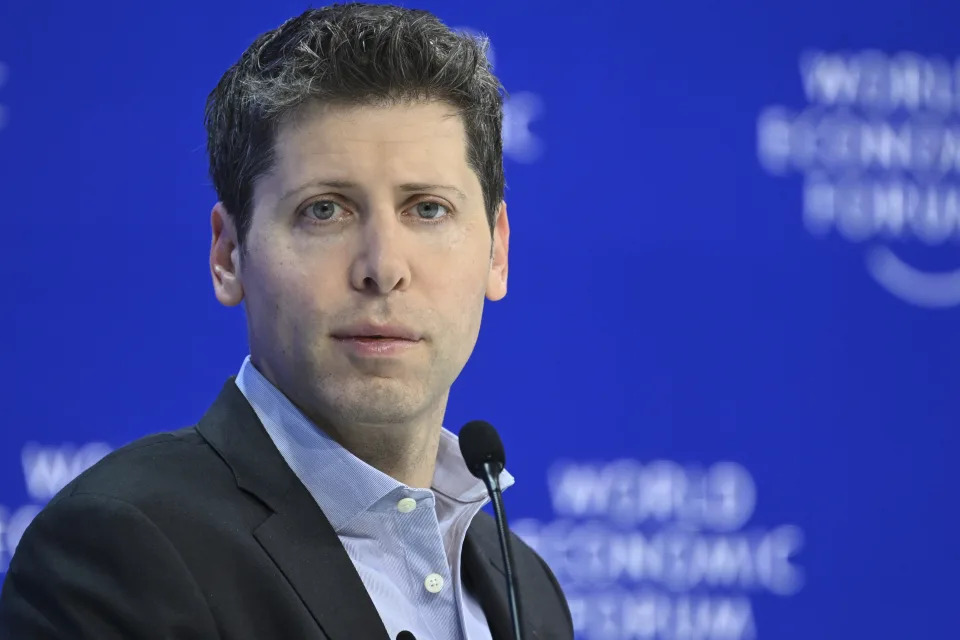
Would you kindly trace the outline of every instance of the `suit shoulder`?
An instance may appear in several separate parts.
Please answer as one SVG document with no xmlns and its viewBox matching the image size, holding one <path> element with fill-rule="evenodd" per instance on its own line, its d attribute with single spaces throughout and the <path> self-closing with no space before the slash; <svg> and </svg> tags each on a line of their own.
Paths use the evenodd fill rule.
<svg viewBox="0 0 960 640">
<path fill-rule="evenodd" d="M 477 514 L 471 524 L 471 531 L 483 548 L 497 557 L 499 563 L 500 549 L 499 539 L 495 517 L 481 509 Z M 515 561 L 527 563 L 532 561 L 536 564 L 542 564 L 546 566 L 544 562 L 537 552 L 520 537 L 511 530 L 510 533 L 511 545 Z"/>
<path fill-rule="evenodd" d="M 215 482 L 218 477 L 233 479 L 229 469 L 193 426 L 177 430 L 153 434 L 138 439 L 113 451 L 79 475 L 54 497 L 51 503 L 79 494 L 95 494 L 118 499 L 136 505 L 173 494 L 186 485 L 201 486 L 200 481 Z"/>
<path fill-rule="evenodd" d="M 499 546 L 499 542 L 496 521 L 494 516 L 485 511 L 481 510 L 476 515 L 474 519 L 471 523 L 471 529 L 473 529 L 475 535 L 485 543 L 490 545 Z M 512 544 L 521 544 L 525 550 L 533 551 L 521 538 L 511 531 L 510 534 Z"/>
</svg>

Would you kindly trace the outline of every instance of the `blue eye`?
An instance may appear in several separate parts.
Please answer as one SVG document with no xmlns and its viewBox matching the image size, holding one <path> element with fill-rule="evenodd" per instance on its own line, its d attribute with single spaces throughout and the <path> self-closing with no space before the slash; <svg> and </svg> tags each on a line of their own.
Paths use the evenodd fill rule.
<svg viewBox="0 0 960 640">
<path fill-rule="evenodd" d="M 430 220 L 441 219 L 450 213 L 447 207 L 439 203 L 430 201 L 419 202 L 415 207 L 418 215 L 424 219 Z"/>
<path fill-rule="evenodd" d="M 341 205 L 331 200 L 319 200 L 308 205 L 306 212 L 309 216 L 322 221 L 326 221 L 332 219 L 336 214 L 338 208 L 342 209 Z"/>
</svg>

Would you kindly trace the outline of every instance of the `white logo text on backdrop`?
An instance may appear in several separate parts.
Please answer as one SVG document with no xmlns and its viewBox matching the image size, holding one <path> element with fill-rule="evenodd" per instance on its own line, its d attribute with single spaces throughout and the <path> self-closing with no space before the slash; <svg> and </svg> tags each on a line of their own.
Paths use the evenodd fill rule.
<svg viewBox="0 0 960 640">
<path fill-rule="evenodd" d="M 903 300 L 922 307 L 950 307 L 960 304 L 960 269 L 955 261 L 946 267 L 920 265 L 902 255 L 912 242 L 925 248 L 923 255 L 933 259 L 937 251 L 955 251 L 960 235 L 960 61 L 951 64 L 943 58 L 904 52 L 893 55 L 873 50 L 854 52 L 807 51 L 799 59 L 799 78 L 808 105 L 800 109 L 775 105 L 762 110 L 757 123 L 758 159 L 769 174 L 780 176 L 799 174 L 803 176 L 802 205 L 804 221 L 810 233 L 821 238 L 835 231 L 842 239 L 865 246 L 866 270 L 882 287 Z"/>
<path fill-rule="evenodd" d="M 555 520 L 546 522 L 530 519 L 514 522 L 513 530 L 536 549 L 553 569 L 568 598 L 578 637 L 587 640 L 749 640 L 758 636 L 750 594 L 764 593 L 790 597 L 803 587 L 803 571 L 793 563 L 803 544 L 804 534 L 796 525 L 769 527 L 748 524 L 756 507 L 757 491 L 752 476 L 741 464 L 720 461 L 707 467 L 664 460 L 648 462 L 627 459 L 604 463 L 560 461 L 549 470 L 549 485 Z"/>
</svg>

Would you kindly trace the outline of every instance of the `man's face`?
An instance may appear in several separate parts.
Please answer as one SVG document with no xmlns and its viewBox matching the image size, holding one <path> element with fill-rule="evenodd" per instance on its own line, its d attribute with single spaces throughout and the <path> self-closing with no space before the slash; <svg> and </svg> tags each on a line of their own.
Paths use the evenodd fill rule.
<svg viewBox="0 0 960 640">
<path fill-rule="evenodd" d="M 274 169 L 255 183 L 252 224 L 242 254 L 231 242 L 236 230 L 220 204 L 213 211 L 214 240 L 210 263 L 235 271 L 234 280 L 214 278 L 219 300 L 229 305 L 245 299 L 252 359 L 257 368 L 312 418 L 340 423 L 397 424 L 435 416 L 444 409 L 448 392 L 476 344 L 485 297 L 496 301 L 506 294 L 508 227 L 505 207 L 500 207 L 492 244 L 479 179 L 467 163 L 464 124 L 445 103 L 423 102 L 391 107 L 315 107 L 279 129 Z M 376 338 L 368 334 L 394 335 L 394 339 Z"/>
</svg>

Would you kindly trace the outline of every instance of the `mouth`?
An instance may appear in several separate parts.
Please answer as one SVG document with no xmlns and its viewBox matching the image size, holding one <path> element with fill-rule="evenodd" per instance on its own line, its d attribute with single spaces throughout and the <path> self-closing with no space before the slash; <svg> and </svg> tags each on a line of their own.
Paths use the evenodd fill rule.
<svg viewBox="0 0 960 640">
<path fill-rule="evenodd" d="M 415 351 L 421 342 L 420 338 L 407 337 L 390 334 L 347 334 L 333 336 L 336 343 L 348 353 L 351 357 L 366 360 L 374 359 L 378 360 L 399 358 L 405 354 Z"/>
<path fill-rule="evenodd" d="M 397 325 L 384 325 L 362 324 L 349 327 L 333 332 L 332 337 L 339 340 L 347 340 L 367 342 L 391 341 L 418 342 L 422 339 L 422 335 L 409 328 Z"/>
<path fill-rule="evenodd" d="M 374 359 L 378 360 L 399 358 L 416 350 L 423 339 L 423 335 L 405 326 L 368 323 L 360 323 L 336 331 L 331 334 L 335 342 L 341 346 L 351 357 L 366 360 Z"/>
</svg>

